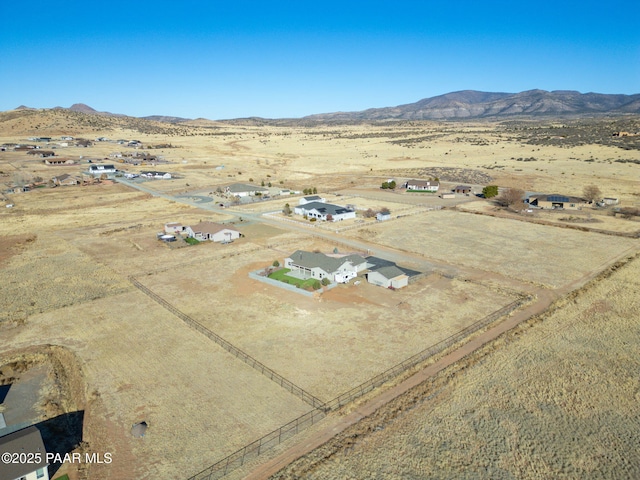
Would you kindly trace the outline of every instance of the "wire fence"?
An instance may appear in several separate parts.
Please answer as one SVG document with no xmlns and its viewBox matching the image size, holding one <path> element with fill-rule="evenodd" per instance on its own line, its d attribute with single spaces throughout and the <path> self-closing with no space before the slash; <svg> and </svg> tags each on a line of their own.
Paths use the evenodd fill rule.
<svg viewBox="0 0 640 480">
<path fill-rule="evenodd" d="M 137 288 L 179 318 L 190 327 L 206 336 L 239 359 L 288 391 L 302 400 L 315 408 L 320 408 L 324 406 L 324 402 L 302 389 L 238 348 L 233 345 L 169 303 L 161 297 L 143 285 L 133 277 L 129 277 L 130 282 Z"/>
</svg>

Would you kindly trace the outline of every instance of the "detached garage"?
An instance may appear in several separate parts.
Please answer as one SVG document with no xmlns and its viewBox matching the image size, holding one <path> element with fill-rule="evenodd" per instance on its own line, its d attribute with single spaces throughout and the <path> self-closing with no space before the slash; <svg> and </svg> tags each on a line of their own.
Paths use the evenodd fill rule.
<svg viewBox="0 0 640 480">
<path fill-rule="evenodd" d="M 367 281 L 370 283 L 387 288 L 399 289 L 407 286 L 409 278 L 402 270 L 395 266 L 386 266 L 388 267 L 383 267 L 371 272 L 367 273 Z"/>
</svg>

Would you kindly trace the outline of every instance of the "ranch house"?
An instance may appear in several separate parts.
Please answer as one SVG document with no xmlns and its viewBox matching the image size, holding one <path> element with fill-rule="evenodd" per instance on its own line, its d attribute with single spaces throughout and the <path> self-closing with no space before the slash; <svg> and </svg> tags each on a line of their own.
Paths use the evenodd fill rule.
<svg viewBox="0 0 640 480">
<path fill-rule="evenodd" d="M 356 212 L 341 206 L 315 201 L 303 205 L 299 205 L 294 208 L 294 214 L 306 216 L 309 218 L 315 218 L 319 220 L 327 221 L 328 220 L 333 222 L 356 218 Z"/>
<path fill-rule="evenodd" d="M 220 243 L 225 242 L 230 242 L 237 239 L 241 236 L 240 232 L 225 225 L 205 221 L 192 226 L 188 226 L 183 230 L 187 233 L 188 237 L 201 241 L 207 240 Z"/>
<path fill-rule="evenodd" d="M 358 273 L 366 269 L 368 265 L 366 259 L 359 255 L 353 254 L 339 257 L 335 257 L 316 252 L 309 252 L 298 250 L 289 257 L 284 260 L 284 267 L 290 269 L 292 273 L 296 274 L 303 278 L 315 278 L 319 280 L 327 278 L 338 283 L 346 283 L 351 279 L 356 277 Z"/>
<path fill-rule="evenodd" d="M 550 195 L 538 195 L 529 197 L 528 202 L 531 205 L 543 209 L 560 209 L 579 210 L 589 205 L 588 201 L 579 197 L 574 197 L 556 194 L 552 194 Z"/>
<path fill-rule="evenodd" d="M 225 187 L 225 193 L 234 196 L 243 197 L 250 196 L 254 196 L 258 194 L 263 195 L 268 193 L 270 191 L 266 188 L 247 184 L 233 184 Z"/>
<path fill-rule="evenodd" d="M 434 181 L 416 180 L 408 180 L 405 185 L 408 191 L 420 191 L 433 192 L 437 192 L 440 186 L 439 182 Z"/>
</svg>

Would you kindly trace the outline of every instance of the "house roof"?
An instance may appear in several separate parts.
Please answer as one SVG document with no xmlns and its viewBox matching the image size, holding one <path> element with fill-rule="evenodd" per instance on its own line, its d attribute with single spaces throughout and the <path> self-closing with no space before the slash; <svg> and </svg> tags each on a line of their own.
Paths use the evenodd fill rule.
<svg viewBox="0 0 640 480">
<path fill-rule="evenodd" d="M 234 193 L 246 192 L 257 191 L 268 191 L 268 189 L 263 187 L 246 184 L 237 183 L 228 186 L 227 188 L 229 192 Z"/>
<path fill-rule="evenodd" d="M 315 201 L 322 200 L 322 197 L 321 197 L 317 195 L 313 195 L 311 196 L 307 196 L 303 197 L 306 201 L 311 202 Z"/>
<path fill-rule="evenodd" d="M 206 222 L 201 222 L 197 224 L 189 227 L 195 232 L 208 234 L 212 235 L 221 231 L 226 230 L 237 231 L 237 230 L 226 225 L 210 222 L 204 221 Z"/>
<path fill-rule="evenodd" d="M 31 426 L 0 437 L 0 451 L 12 454 L 23 454 L 28 453 L 39 454 L 33 456 L 34 463 L 0 463 L 0 476 L 3 478 L 20 478 L 40 468 L 45 468 L 48 464 L 46 460 L 46 452 L 40 432 L 35 426 Z"/>
<path fill-rule="evenodd" d="M 322 253 L 316 252 L 309 252 L 298 250 L 289 257 L 295 264 L 308 268 L 319 268 L 328 273 L 332 273 L 338 270 L 345 262 L 350 262 L 354 265 L 360 265 L 367 262 L 364 258 L 357 254 L 353 254 L 341 257 L 330 257 Z"/>
<path fill-rule="evenodd" d="M 330 214 L 334 215 L 347 213 L 352 211 L 342 206 L 331 204 L 314 201 L 300 206 L 299 207 L 306 211 L 316 210 L 320 213 L 326 216 Z"/>
<path fill-rule="evenodd" d="M 548 194 L 546 195 L 536 195 L 529 197 L 529 201 L 535 200 L 556 203 L 585 203 L 588 201 L 582 198 L 558 194 Z"/>
<path fill-rule="evenodd" d="M 459 185 L 455 187 L 455 190 L 471 190 L 472 188 L 470 186 L 464 185 Z"/>
<path fill-rule="evenodd" d="M 399 276 L 407 276 L 401 269 L 396 266 L 386 266 L 373 271 L 381 275 L 385 278 L 389 280 L 395 278 Z"/>
</svg>

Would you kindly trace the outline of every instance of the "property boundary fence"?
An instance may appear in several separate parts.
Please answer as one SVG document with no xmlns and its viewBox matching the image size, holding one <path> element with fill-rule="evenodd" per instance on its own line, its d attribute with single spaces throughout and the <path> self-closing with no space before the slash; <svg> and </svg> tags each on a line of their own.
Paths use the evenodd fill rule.
<svg viewBox="0 0 640 480">
<path fill-rule="evenodd" d="M 265 451 L 276 446 L 325 417 L 328 412 L 338 409 L 363 395 L 423 361 L 462 340 L 467 336 L 487 326 L 501 317 L 508 314 L 528 301 L 533 297 L 528 296 L 519 299 L 494 312 L 444 340 L 424 350 L 334 399 L 294 420 L 226 457 L 188 479 L 189 480 L 217 480 L 255 458 Z"/>
<path fill-rule="evenodd" d="M 233 345 L 172 305 L 142 284 L 133 277 L 129 277 L 130 282 L 137 288 L 179 318 L 190 327 L 209 338 L 242 361 L 285 389 L 302 400 L 315 408 L 320 408 L 324 406 L 324 402 L 302 389 L 238 348 Z"/>
<path fill-rule="evenodd" d="M 227 457 L 189 478 L 189 480 L 214 480 L 219 479 L 245 463 L 257 457 L 262 453 L 278 445 L 282 442 L 294 436 L 301 431 L 316 423 L 327 415 L 325 412 L 319 409 L 314 409 L 261 438 L 238 450 Z"/>
<path fill-rule="evenodd" d="M 349 403 L 411 368 L 424 361 L 430 357 L 441 352 L 455 344 L 501 317 L 511 312 L 529 300 L 532 297 L 525 297 L 517 300 L 507 305 L 470 325 L 451 336 L 437 343 L 418 353 L 365 382 L 342 394 L 330 401 L 325 405 L 325 410 L 330 411 L 335 410 Z"/>
</svg>

